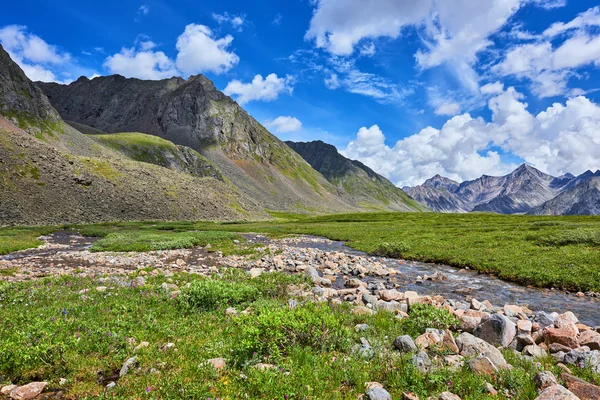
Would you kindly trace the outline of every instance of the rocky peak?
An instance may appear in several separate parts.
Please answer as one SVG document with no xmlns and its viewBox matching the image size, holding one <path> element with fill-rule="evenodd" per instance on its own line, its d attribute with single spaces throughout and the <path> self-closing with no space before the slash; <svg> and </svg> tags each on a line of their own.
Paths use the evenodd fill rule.
<svg viewBox="0 0 600 400">
<path fill-rule="evenodd" d="M 442 176 L 437 173 L 435 176 L 429 179 L 424 182 L 423 186 L 434 188 L 444 188 L 448 190 L 453 191 L 457 189 L 459 185 L 459 183 L 451 179 Z"/>
<path fill-rule="evenodd" d="M 60 118 L 46 97 L 39 88 L 30 81 L 18 65 L 11 60 L 10 56 L 0 44 L 0 113 L 17 124 L 23 129 L 28 130 L 32 129 L 42 123 L 58 122 Z"/>
</svg>

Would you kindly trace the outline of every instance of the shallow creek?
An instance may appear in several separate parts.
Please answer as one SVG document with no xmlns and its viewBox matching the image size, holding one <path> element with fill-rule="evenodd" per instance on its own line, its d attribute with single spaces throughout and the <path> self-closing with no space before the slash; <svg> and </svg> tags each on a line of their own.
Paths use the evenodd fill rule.
<svg viewBox="0 0 600 400">
<path fill-rule="evenodd" d="M 481 301 L 488 300 L 497 307 L 506 304 L 526 305 L 533 311 L 559 312 L 572 311 L 582 323 L 592 326 L 600 326 L 600 299 L 589 297 L 582 298 L 556 290 L 529 288 L 470 270 L 458 270 L 449 266 L 377 257 L 370 256 L 365 253 L 351 249 L 340 242 L 303 237 L 292 241 L 285 241 L 285 245 L 299 250 L 311 248 L 327 252 L 342 252 L 380 262 L 401 273 L 393 277 L 400 286 L 399 291 L 414 291 L 422 295 L 440 295 L 450 299 L 464 300 L 468 297 L 474 297 Z M 57 264 L 77 269 L 92 266 L 90 259 L 83 256 L 97 239 L 82 237 L 70 231 L 60 231 L 43 238 L 46 243 L 39 248 L 14 253 L 4 256 L 0 256 L 0 260 L 9 261 L 16 264 L 22 261 L 43 269 Z M 165 263 L 173 262 L 179 258 L 183 259 L 187 264 L 219 265 L 219 259 L 207 254 L 202 248 L 177 251 L 172 255 L 168 252 L 160 253 L 165 255 Z M 264 244 L 278 243 L 260 235 L 244 235 L 247 240 Z M 439 281 L 422 281 L 418 278 L 436 273 L 442 273 L 447 279 Z M 385 281 L 386 277 L 366 277 L 365 281 Z M 339 288 L 343 287 L 343 280 L 340 276 L 333 286 Z M 138 266 L 133 264 L 126 269 L 135 270 Z M 83 257 L 73 257 L 80 251 Z"/>
</svg>

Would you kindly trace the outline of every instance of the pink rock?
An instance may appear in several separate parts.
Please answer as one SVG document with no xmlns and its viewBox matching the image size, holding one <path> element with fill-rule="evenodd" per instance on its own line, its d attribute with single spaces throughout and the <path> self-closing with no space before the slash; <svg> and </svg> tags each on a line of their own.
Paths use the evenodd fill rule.
<svg viewBox="0 0 600 400">
<path fill-rule="evenodd" d="M 29 400 L 33 399 L 39 395 L 44 389 L 47 385 L 47 382 L 33 382 L 26 385 L 15 388 L 10 394 L 11 399 L 16 400 Z"/>
<path fill-rule="evenodd" d="M 571 392 L 564 387 L 560 385 L 552 385 L 541 392 L 539 396 L 535 400 L 581 400 Z"/>
<path fill-rule="evenodd" d="M 600 350 L 600 333 L 590 330 L 586 330 L 580 334 L 578 341 L 581 346 L 588 346 L 592 350 Z"/>
<path fill-rule="evenodd" d="M 549 345 L 557 343 L 563 345 L 572 349 L 579 347 L 579 343 L 577 339 L 577 334 L 574 330 L 567 328 L 553 328 L 549 327 L 544 329 L 543 333 L 547 343 Z"/>
</svg>

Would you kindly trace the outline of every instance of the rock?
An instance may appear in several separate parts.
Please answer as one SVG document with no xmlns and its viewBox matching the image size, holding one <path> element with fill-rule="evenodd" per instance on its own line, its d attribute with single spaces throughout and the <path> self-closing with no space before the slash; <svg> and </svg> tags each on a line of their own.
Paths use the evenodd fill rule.
<svg viewBox="0 0 600 400">
<path fill-rule="evenodd" d="M 278 367 L 272 364 L 260 363 L 257 364 L 252 367 L 254 368 L 261 371 L 272 370 L 278 370 Z"/>
<path fill-rule="evenodd" d="M 575 327 L 575 325 L 579 322 L 576 316 L 570 311 L 569 311 L 562 314 L 558 315 L 554 322 L 554 326 L 557 328 L 564 328 Z"/>
<path fill-rule="evenodd" d="M 60 378 L 59 381 L 59 385 L 62 386 L 66 385 L 68 382 L 68 380 L 64 378 Z"/>
<path fill-rule="evenodd" d="M 373 310 L 363 306 L 357 306 L 353 308 L 352 312 L 356 315 L 369 315 L 373 314 Z"/>
<path fill-rule="evenodd" d="M 573 330 L 569 328 L 556 328 L 548 327 L 544 329 L 543 334 L 546 340 L 546 343 L 549 345 L 556 343 L 563 345 L 572 349 L 579 347 L 579 343 L 577 339 L 577 333 Z"/>
<path fill-rule="evenodd" d="M 403 400 L 419 400 L 419 397 L 415 394 L 411 392 L 403 392 Z"/>
<path fill-rule="evenodd" d="M 415 343 L 411 337 L 407 335 L 403 335 L 396 338 L 393 343 L 394 347 L 402 352 L 408 353 L 411 352 L 415 352 L 419 351 Z"/>
<path fill-rule="evenodd" d="M 441 393 L 438 399 L 439 400 L 460 400 L 462 399 L 458 396 L 450 392 L 445 392 Z"/>
<path fill-rule="evenodd" d="M 556 378 L 552 372 L 548 371 L 542 371 L 544 372 L 540 372 L 535 376 L 534 381 L 538 390 L 544 390 L 549 387 L 558 384 L 558 382 Z"/>
<path fill-rule="evenodd" d="M 481 317 L 473 317 L 466 315 L 464 315 L 459 318 L 460 326 L 461 330 L 469 333 L 473 333 L 473 332 L 477 326 L 481 323 Z"/>
<path fill-rule="evenodd" d="M 365 338 L 361 338 L 361 345 L 359 346 L 358 347 L 356 351 L 359 356 L 364 359 L 370 360 L 374 357 L 375 353 L 373 349 L 369 343 Z"/>
<path fill-rule="evenodd" d="M 358 332 L 363 332 L 369 330 L 369 328 L 370 328 L 368 324 L 358 324 L 356 325 L 355 326 L 355 331 Z"/>
<path fill-rule="evenodd" d="M 367 399 L 370 400 L 392 400 L 392 398 L 390 394 L 384 389 L 380 387 L 372 387 L 367 390 L 365 394 Z"/>
<path fill-rule="evenodd" d="M 291 309 L 295 309 L 297 306 L 298 308 L 299 302 L 295 299 L 289 299 L 288 302 L 288 307 Z"/>
<path fill-rule="evenodd" d="M 96 291 L 100 293 L 106 292 L 108 288 L 105 286 L 98 286 L 97 288 L 96 286 Z"/>
<path fill-rule="evenodd" d="M 433 348 L 438 346 L 443 340 L 443 336 L 436 333 L 427 332 L 415 339 L 415 343 L 418 348 L 423 349 Z"/>
<path fill-rule="evenodd" d="M 464 357 L 460 355 L 447 355 L 449 356 L 444 356 L 444 360 L 451 370 L 456 371 L 460 370 L 464 364 Z"/>
<path fill-rule="evenodd" d="M 383 290 L 378 293 L 380 298 L 385 301 L 396 301 L 404 299 L 404 294 L 394 289 L 390 290 Z"/>
<path fill-rule="evenodd" d="M 581 346 L 586 346 L 593 350 L 600 350 L 600 333 L 591 330 L 587 330 L 582 332 L 579 336 L 578 341 Z"/>
<path fill-rule="evenodd" d="M 414 355 L 412 359 L 412 362 L 415 367 L 421 372 L 425 374 L 431 371 L 433 367 L 433 364 L 428 355 L 425 351 L 420 351 L 420 352 Z"/>
<path fill-rule="evenodd" d="M 206 363 L 212 365 L 216 370 L 220 370 L 224 368 L 226 365 L 226 360 L 223 358 L 214 358 L 206 361 Z"/>
<path fill-rule="evenodd" d="M 344 282 L 344 286 L 350 288 L 357 288 L 361 287 L 363 283 L 359 279 L 351 278 L 353 279 L 349 279 Z"/>
<path fill-rule="evenodd" d="M 370 294 L 366 293 L 363 293 L 362 295 L 362 299 L 365 304 L 371 304 L 374 309 L 377 309 L 378 303 L 378 299 L 374 296 Z"/>
<path fill-rule="evenodd" d="M 137 365 L 137 357 L 134 356 L 125 361 L 119 373 L 119 378 L 121 378 L 128 374 L 129 371 Z"/>
<path fill-rule="evenodd" d="M 251 278 L 253 279 L 258 277 L 266 270 L 263 268 L 251 268 L 249 272 Z"/>
<path fill-rule="evenodd" d="M 560 385 L 553 385 L 543 390 L 540 394 L 535 400 L 582 400 L 564 387 Z"/>
<path fill-rule="evenodd" d="M 508 346 L 512 342 L 516 335 L 516 325 L 506 317 L 500 314 L 494 314 L 490 316 L 482 318 L 481 324 L 477 326 L 473 332 L 475 336 L 480 338 L 491 344 L 504 347 Z"/>
<path fill-rule="evenodd" d="M 456 339 L 456 342 L 460 350 L 460 354 L 467 357 L 475 357 L 479 355 L 482 355 L 490 359 L 490 360 L 497 369 L 508 368 L 506 361 L 500 351 L 495 347 L 481 339 L 478 338 L 468 333 L 464 332 L 459 335 Z"/>
<path fill-rule="evenodd" d="M 159 349 L 162 351 L 167 351 L 176 350 L 175 345 L 174 343 L 166 343 Z"/>
<path fill-rule="evenodd" d="M 408 311 L 408 305 L 406 302 L 388 301 L 390 302 L 383 301 L 379 301 L 376 308 L 380 310 L 384 310 L 397 314 L 397 313 L 406 312 Z"/>
<path fill-rule="evenodd" d="M 526 346 L 523 350 L 523 354 L 535 358 L 541 358 L 547 356 L 547 351 L 542 348 L 541 347 L 534 344 L 535 345 L 530 345 Z"/>
<path fill-rule="evenodd" d="M 442 344 L 443 344 L 443 348 L 451 352 L 456 354 L 460 351 L 450 330 L 446 330 L 444 333 Z"/>
<path fill-rule="evenodd" d="M 518 321 L 517 322 L 517 328 L 518 334 L 530 334 L 532 331 L 532 325 L 531 321 L 527 320 L 520 320 Z"/>
<path fill-rule="evenodd" d="M 132 281 L 131 285 L 134 287 L 141 287 L 146 285 L 146 279 L 142 276 L 138 276 Z"/>
<path fill-rule="evenodd" d="M 108 383 L 105 387 L 107 391 L 111 391 L 112 390 L 116 387 L 116 383 L 113 381 L 112 381 Z"/>
<path fill-rule="evenodd" d="M 493 375 L 498 372 L 498 368 L 494 364 L 487 356 L 480 355 L 470 360 L 469 360 L 468 364 L 471 370 L 477 374 L 488 375 Z"/>
<path fill-rule="evenodd" d="M 491 383 L 487 382 L 486 383 L 486 389 L 490 395 L 495 396 L 499 393 L 497 391 Z"/>
<path fill-rule="evenodd" d="M 47 386 L 47 382 L 34 382 L 17 387 L 10 392 L 10 398 L 14 400 L 31 400 L 37 397 L 41 393 L 42 393 L 46 386 Z"/>
<path fill-rule="evenodd" d="M 548 327 L 553 327 L 554 325 L 555 320 L 557 319 L 558 315 L 557 313 L 547 313 L 542 311 L 535 314 L 534 322 L 535 320 L 539 325 L 540 329 L 544 329 Z"/>
<path fill-rule="evenodd" d="M 163 282 L 161 286 L 162 290 L 163 290 L 167 293 L 176 292 L 174 291 L 179 291 L 179 287 L 175 284 L 171 283 Z"/>
<path fill-rule="evenodd" d="M 523 309 L 521 307 L 514 305 L 506 305 L 503 307 L 504 315 L 507 317 L 511 318 L 516 318 L 520 315 L 524 315 Z"/>
<path fill-rule="evenodd" d="M 5 395 L 9 395 L 12 391 L 18 387 L 17 385 L 6 385 L 8 386 L 3 386 L 0 390 L 0 394 Z"/>
<path fill-rule="evenodd" d="M 517 342 L 523 347 L 530 345 L 535 345 L 536 343 L 532 336 L 528 334 L 521 334 L 523 335 L 518 335 L 516 338 Z"/>
<path fill-rule="evenodd" d="M 140 350 L 149 346 L 150 344 L 149 342 L 143 341 L 137 345 L 134 349 L 135 353 L 136 352 Z"/>
<path fill-rule="evenodd" d="M 475 310 L 482 311 L 486 309 L 485 305 L 484 305 L 476 299 L 474 298 L 472 299 L 471 300 L 471 309 Z"/>
<path fill-rule="evenodd" d="M 304 271 L 305 275 L 306 275 L 314 282 L 320 279 L 320 276 L 317 270 L 312 266 L 308 266 Z"/>
<path fill-rule="evenodd" d="M 231 307 L 228 307 L 225 311 L 225 315 L 229 315 L 233 316 L 238 314 L 238 312 L 235 308 Z"/>
<path fill-rule="evenodd" d="M 581 399 L 584 400 L 596 400 L 600 399 L 600 387 L 589 383 L 572 375 L 567 373 L 562 373 L 561 377 L 569 391 L 570 391 Z"/>
</svg>

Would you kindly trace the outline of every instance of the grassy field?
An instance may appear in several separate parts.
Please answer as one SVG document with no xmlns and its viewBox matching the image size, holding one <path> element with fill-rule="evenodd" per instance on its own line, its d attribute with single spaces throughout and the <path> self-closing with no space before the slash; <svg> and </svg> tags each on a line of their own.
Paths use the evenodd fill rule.
<svg viewBox="0 0 600 400">
<path fill-rule="evenodd" d="M 401 320 L 383 311 L 369 317 L 351 314 L 348 307 L 301 302 L 295 309 L 288 308 L 288 284 L 304 285 L 302 278 L 273 273 L 253 279 L 238 270 L 221 270 L 220 274 L 207 278 L 183 274 L 170 278 L 148 275 L 146 285 L 136 288 L 118 285 L 106 292 L 95 291 L 98 282 L 88 278 L 66 277 L 15 284 L 0 284 L 0 376 L 5 382 L 26 383 L 35 380 L 48 380 L 50 389 L 66 390 L 69 398 L 167 399 L 172 398 L 235 399 L 354 399 L 365 391 L 364 383 L 374 381 L 382 382 L 394 398 L 401 398 L 404 391 L 411 391 L 424 398 L 450 390 L 465 399 L 502 398 L 489 396 L 485 388 L 487 379 L 503 394 L 505 389 L 515 398 L 526 400 L 538 396 L 531 378 L 543 368 L 558 374 L 559 370 L 548 357 L 535 364 L 518 359 L 508 350 L 504 355 L 515 368 L 501 371 L 494 379 L 474 374 L 466 367 L 454 371 L 444 366 L 426 375 L 414 369 L 408 357 L 391 348 L 395 336 L 406 334 L 416 337 L 428 327 L 448 327 L 457 321 L 445 311 L 428 306 L 413 306 L 409 318 Z M 375 350 L 374 359 L 366 359 L 352 349 L 361 337 L 366 337 Z M 181 295 L 174 299 L 160 287 L 169 280 L 183 289 Z M 132 356 L 136 356 L 136 367 L 120 379 L 116 377 L 123 363 Z M 228 365 L 220 372 L 205 364 L 207 359 L 224 357 Z M 251 306 L 249 315 L 225 316 L 224 308 L 233 305 L 239 310 Z M 575 373 L 588 379 L 600 379 L 588 370 L 575 368 Z M 259 362 L 277 365 L 275 370 L 261 370 L 253 367 Z M 358 334 L 353 327 L 359 323 L 367 323 L 371 328 Z M 112 391 L 105 391 L 105 385 L 116 379 L 118 384 Z M 134 350 L 144 340 L 149 346 Z M 68 382 L 59 386 L 61 377 Z M 173 342 L 174 348 L 164 346 Z"/>
<path fill-rule="evenodd" d="M 373 254 L 447 264 L 460 268 L 467 267 L 486 273 L 494 274 L 504 279 L 542 287 L 553 287 L 576 291 L 600 291 L 600 217 L 539 217 L 484 214 L 385 213 L 337 215 L 316 217 L 278 213 L 274 213 L 275 221 L 255 223 L 225 223 L 182 222 L 106 224 L 70 227 L 88 235 L 106 237 L 95 245 L 94 250 L 120 251 L 159 248 L 187 247 L 197 244 L 203 234 L 193 231 L 266 233 L 275 236 L 298 234 L 311 234 L 347 242 L 349 246 Z M 35 240 L 38 229 L 0 230 L 0 253 L 39 244 Z"/>
</svg>

